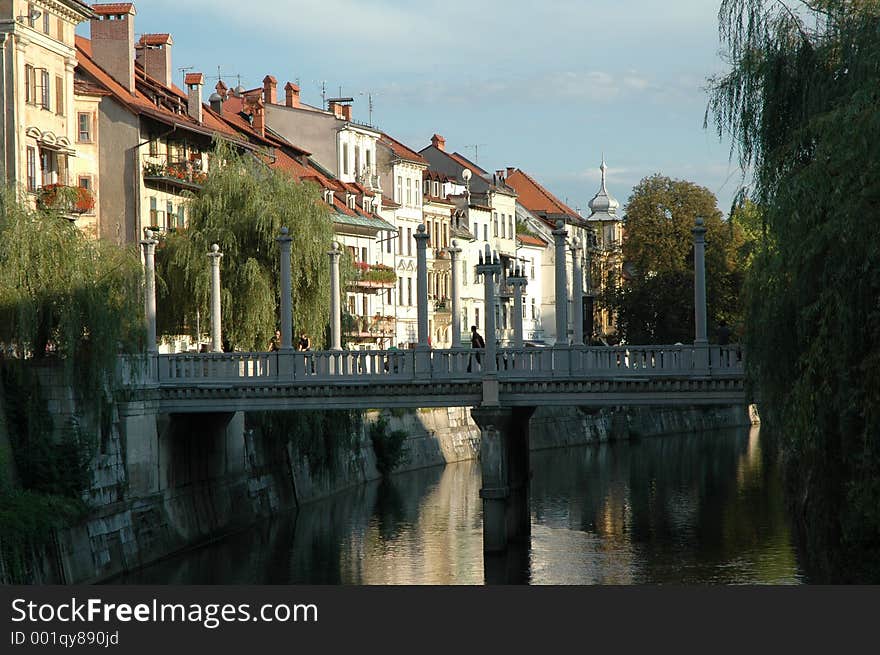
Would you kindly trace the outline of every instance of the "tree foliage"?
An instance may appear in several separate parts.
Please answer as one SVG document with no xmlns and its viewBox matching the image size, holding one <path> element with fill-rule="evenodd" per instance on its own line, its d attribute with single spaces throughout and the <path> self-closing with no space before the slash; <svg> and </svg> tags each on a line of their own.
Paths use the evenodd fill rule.
<svg viewBox="0 0 880 655">
<path fill-rule="evenodd" d="M 706 240 L 707 300 L 709 325 L 713 326 L 724 320 L 733 325 L 739 318 L 739 294 L 742 283 L 742 273 L 736 254 L 744 242 L 740 225 L 724 221 L 715 196 L 707 189 L 687 181 L 675 180 L 658 174 L 644 179 L 635 187 L 625 209 L 626 218 L 623 254 L 630 276 L 626 284 L 609 290 L 604 300 L 617 312 L 619 333 L 630 343 L 670 343 L 694 341 L 694 309 L 693 228 L 697 217 L 702 217 L 707 230 Z"/>
<path fill-rule="evenodd" d="M 86 397 L 97 397 L 105 390 L 116 367 L 119 352 L 141 352 L 144 344 L 142 279 L 143 275 L 138 255 L 133 248 L 123 249 L 106 243 L 89 240 L 70 221 L 52 209 L 32 210 L 10 190 L 0 195 L 0 339 L 8 354 L 24 359 L 40 359 L 51 356 L 64 361 L 69 380 L 76 380 L 75 389 Z"/>
<path fill-rule="evenodd" d="M 278 324 L 280 297 L 279 246 L 276 240 L 283 225 L 288 227 L 293 239 L 291 261 L 293 297 L 293 323 L 295 331 L 309 333 L 314 348 L 323 345 L 330 302 L 329 264 L 328 252 L 334 235 L 328 208 L 321 200 L 319 190 L 314 184 L 298 182 L 283 171 L 268 167 L 260 157 L 236 152 L 221 142 L 216 145 L 207 180 L 202 190 L 190 200 L 189 226 L 166 237 L 157 250 L 157 271 L 161 281 L 159 285 L 158 314 L 160 333 L 173 334 L 193 333 L 196 323 L 196 310 L 200 312 L 202 325 L 209 326 L 211 277 L 210 261 L 207 254 L 216 242 L 222 251 L 221 267 L 222 333 L 236 349 L 265 350 Z"/>
<path fill-rule="evenodd" d="M 730 71 L 712 80 L 708 114 L 715 118 L 719 132 L 732 134 L 742 164 L 754 170 L 752 194 L 760 205 L 766 237 L 755 256 L 748 284 L 748 321 L 749 371 L 761 394 L 763 412 L 778 436 L 790 496 L 810 567 L 818 579 L 880 581 L 880 305 L 880 232 L 876 228 L 880 198 L 880 5 L 876 0 L 820 0 L 787 3 L 768 0 L 724 0 L 720 11 L 721 37 L 729 59 Z"/>
</svg>

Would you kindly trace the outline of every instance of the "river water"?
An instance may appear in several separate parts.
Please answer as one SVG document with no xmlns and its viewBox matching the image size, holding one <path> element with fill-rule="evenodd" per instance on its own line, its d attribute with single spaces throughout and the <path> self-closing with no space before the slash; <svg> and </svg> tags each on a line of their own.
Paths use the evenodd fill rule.
<svg viewBox="0 0 880 655">
<path fill-rule="evenodd" d="M 531 543 L 513 549 L 504 557 L 484 558 L 482 551 L 479 463 L 469 462 L 397 475 L 390 482 L 370 484 L 338 495 L 244 532 L 157 564 L 114 582 L 146 584 L 469 584 L 502 583 L 559 584 L 721 583 L 797 584 L 805 581 L 798 564 L 786 515 L 778 472 L 763 459 L 758 429 L 720 431 L 531 453 Z"/>
</svg>

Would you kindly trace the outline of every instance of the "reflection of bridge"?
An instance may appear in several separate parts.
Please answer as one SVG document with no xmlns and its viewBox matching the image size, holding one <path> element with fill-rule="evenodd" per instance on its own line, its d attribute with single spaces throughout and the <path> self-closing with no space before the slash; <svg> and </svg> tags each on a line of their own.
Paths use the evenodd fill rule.
<svg viewBox="0 0 880 655">
<path fill-rule="evenodd" d="M 341 345 L 339 245 L 331 249 L 330 351 L 296 352 L 292 349 L 290 243 L 286 227 L 278 240 L 281 247 L 281 350 L 269 353 L 221 353 L 220 260 L 219 246 L 212 247 L 212 353 L 158 355 L 155 344 L 154 241 L 149 231 L 144 243 L 146 270 L 146 309 L 149 343 L 145 366 L 126 366 L 126 402 L 119 412 L 129 436 L 129 456 L 140 456 L 138 474 L 144 488 L 154 492 L 155 461 L 161 457 L 155 419 L 161 414 L 204 415 L 203 424 L 219 424 L 211 419 L 242 411 L 470 406 L 472 417 L 481 429 L 481 453 L 484 549 L 501 552 L 509 542 L 529 535 L 529 419 L 537 405 L 592 407 L 636 405 L 745 405 L 742 350 L 737 346 L 710 346 L 707 341 L 703 235 L 705 231 L 699 219 L 695 228 L 695 340 L 692 345 L 585 348 L 582 325 L 575 319 L 572 344 L 561 338 L 553 348 L 531 348 L 523 346 L 522 297 L 527 281 L 524 269 L 516 267 L 506 276 L 514 297 L 514 348 L 497 348 L 494 311 L 485 310 L 486 349 L 432 350 L 428 344 L 427 234 L 421 225 L 416 235 L 418 262 L 418 346 L 412 351 L 343 351 Z M 567 246 L 564 225 L 554 230 L 556 274 L 556 335 L 568 335 Z M 502 263 L 487 247 L 475 270 L 484 280 L 484 308 L 496 307 Z M 455 241 L 449 250 L 452 282 L 452 342 L 461 344 L 458 250 Z M 572 241 L 573 316 L 582 317 L 583 292 L 580 243 Z"/>
</svg>

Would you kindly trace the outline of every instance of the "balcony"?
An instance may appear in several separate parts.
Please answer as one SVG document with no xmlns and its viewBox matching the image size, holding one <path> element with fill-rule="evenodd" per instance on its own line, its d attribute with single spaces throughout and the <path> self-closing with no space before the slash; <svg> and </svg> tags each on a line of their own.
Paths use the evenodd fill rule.
<svg viewBox="0 0 880 655">
<path fill-rule="evenodd" d="M 37 207 L 40 209 L 57 211 L 66 216 L 74 218 L 84 214 L 93 213 L 95 206 L 95 197 L 89 189 L 82 187 L 57 184 L 51 184 L 43 187 L 38 191 L 37 200 Z"/>
<path fill-rule="evenodd" d="M 356 277 L 350 284 L 351 287 L 362 292 L 376 292 L 394 288 L 397 282 L 397 276 L 392 267 L 381 264 L 370 265 L 364 262 L 355 262 Z"/>
<path fill-rule="evenodd" d="M 351 313 L 345 313 L 342 318 L 342 330 L 344 335 L 351 340 L 374 340 L 392 337 L 395 330 L 396 320 L 394 316 L 382 316 L 378 313 L 371 317 L 349 314 Z"/>
<path fill-rule="evenodd" d="M 190 161 L 178 161 L 166 163 L 145 162 L 143 168 L 143 175 L 145 183 L 164 184 L 192 191 L 200 190 L 207 180 L 207 174 L 198 169 L 198 165 Z"/>
</svg>

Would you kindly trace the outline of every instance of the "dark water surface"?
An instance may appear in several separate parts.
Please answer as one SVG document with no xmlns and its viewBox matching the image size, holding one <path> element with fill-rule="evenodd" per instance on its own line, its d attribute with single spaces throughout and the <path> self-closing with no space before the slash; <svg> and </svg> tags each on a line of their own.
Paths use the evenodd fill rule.
<svg viewBox="0 0 880 655">
<path fill-rule="evenodd" d="M 484 560 L 482 549 L 479 463 L 471 462 L 397 475 L 388 483 L 363 486 L 199 549 L 169 559 L 113 582 L 147 584 L 444 584 L 522 583 L 541 584 L 743 583 L 789 584 L 803 582 L 792 542 L 777 471 L 762 459 L 759 430 L 727 430 L 622 443 L 532 453 L 531 542 L 503 557 Z"/>
</svg>

